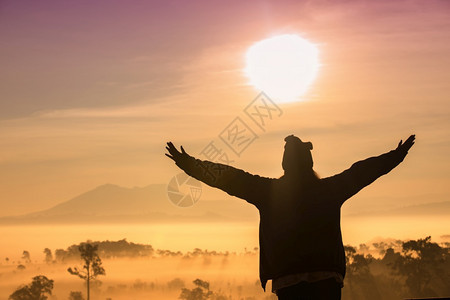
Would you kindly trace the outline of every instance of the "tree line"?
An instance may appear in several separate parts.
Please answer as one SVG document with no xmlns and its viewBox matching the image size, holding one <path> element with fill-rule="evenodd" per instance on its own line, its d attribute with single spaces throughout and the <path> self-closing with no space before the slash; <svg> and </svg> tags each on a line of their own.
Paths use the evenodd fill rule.
<svg viewBox="0 0 450 300">
<path fill-rule="evenodd" d="M 440 245 L 431 241 L 431 236 L 422 239 L 400 242 L 400 248 L 398 252 L 392 246 L 387 244 L 379 246 L 380 257 L 376 258 L 369 254 L 359 253 L 355 247 L 345 246 L 347 268 L 347 272 L 344 284 L 343 298 L 348 299 L 368 299 L 368 300 L 414 298 L 425 297 L 437 297 L 450 296 L 450 249 L 448 243 Z"/>
<path fill-rule="evenodd" d="M 445 243 L 440 245 L 431 241 L 431 236 L 422 239 L 414 240 L 376 243 L 372 244 L 378 253 L 377 258 L 369 253 L 369 246 L 362 244 L 358 248 L 351 246 L 345 246 L 347 269 L 342 298 L 350 300 L 368 300 L 450 296 L 450 243 Z M 152 246 L 132 243 L 124 239 L 119 241 L 87 242 L 69 246 L 67 250 L 57 249 L 54 258 L 49 248 L 44 249 L 45 262 L 50 263 L 66 262 L 72 259 L 81 259 L 84 264 L 80 267 L 67 268 L 69 273 L 80 278 L 85 282 L 87 287 L 86 294 L 89 300 L 89 291 L 91 282 L 97 282 L 97 276 L 106 274 L 100 258 L 133 257 L 177 257 L 184 259 L 208 258 L 213 256 L 227 258 L 234 255 L 245 255 L 254 256 L 258 254 L 258 247 L 251 250 L 245 249 L 244 253 L 207 251 L 197 248 L 192 251 L 184 253 L 179 251 L 175 252 L 167 250 L 154 250 Z M 43 275 L 34 276 L 30 284 L 21 286 L 10 296 L 9 300 L 39 299 L 44 300 L 51 294 L 54 284 L 52 280 Z M 181 288 L 180 299 L 192 300 L 215 299 L 224 299 L 222 294 L 215 293 L 209 290 L 209 283 L 200 279 L 194 281 L 194 289 L 186 289 L 179 279 L 171 285 Z M 78 300 L 83 299 L 81 292 L 72 292 L 70 298 Z M 27 263 L 31 263 L 29 251 L 24 251 L 22 257 Z"/>
</svg>

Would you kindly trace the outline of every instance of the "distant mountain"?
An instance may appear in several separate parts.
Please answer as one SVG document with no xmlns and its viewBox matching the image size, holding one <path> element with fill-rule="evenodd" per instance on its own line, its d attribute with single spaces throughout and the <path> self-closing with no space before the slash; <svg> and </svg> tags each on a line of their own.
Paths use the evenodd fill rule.
<svg viewBox="0 0 450 300">
<path fill-rule="evenodd" d="M 37 223 L 57 223 L 61 222 L 69 223 L 116 222 L 138 222 L 193 221 L 197 222 L 208 221 L 232 221 L 257 220 L 258 214 L 257 209 L 241 200 L 235 198 L 220 200 L 205 200 L 201 199 L 191 207 L 178 207 L 169 200 L 167 193 L 167 186 L 163 184 L 154 184 L 143 187 L 127 188 L 111 184 L 105 184 L 46 210 L 36 212 L 20 216 L 0 218 L 0 224 Z"/>
<path fill-rule="evenodd" d="M 41 216 L 46 216 L 70 214 L 107 215 L 128 215 L 148 213 L 153 211 L 168 212 L 173 207 L 167 198 L 165 185 L 151 185 L 140 188 L 126 188 L 111 184 L 105 184 L 65 202 L 59 204 L 49 209 L 29 214 L 28 217 Z"/>
<path fill-rule="evenodd" d="M 377 211 L 360 213 L 356 214 L 347 214 L 347 216 L 416 216 L 425 215 L 429 216 L 446 215 L 450 215 L 450 201 L 445 201 L 441 202 L 436 202 L 413 205 L 387 210 L 383 210 Z"/>
<path fill-rule="evenodd" d="M 234 197 L 227 197 L 222 200 L 208 200 L 201 198 L 197 203 L 190 207 L 180 207 L 175 205 L 169 200 L 167 192 L 167 184 L 154 184 L 143 187 L 127 188 L 111 184 L 105 184 L 62 203 L 48 209 L 20 216 L 0 218 L 0 224 L 34 224 L 57 223 L 126 223 L 137 222 L 141 223 L 156 222 L 208 222 L 215 221 L 236 222 L 249 221 L 254 222 L 258 220 L 258 211 L 254 206 Z M 406 216 L 429 215 L 450 215 L 450 201 L 444 201 L 404 207 L 390 210 L 366 212 L 355 214 L 345 214 L 344 217 L 373 216 Z"/>
</svg>

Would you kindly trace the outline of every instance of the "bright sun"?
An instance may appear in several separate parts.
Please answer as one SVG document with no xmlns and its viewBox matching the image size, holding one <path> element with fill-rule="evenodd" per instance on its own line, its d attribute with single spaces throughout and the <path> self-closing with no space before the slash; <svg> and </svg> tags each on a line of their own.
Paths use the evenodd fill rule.
<svg viewBox="0 0 450 300">
<path fill-rule="evenodd" d="M 293 34 L 286 34 L 277 36 L 257 42 L 249 48 L 246 54 L 246 64 L 245 73 L 249 78 L 251 84 L 278 102 L 291 102 L 300 100 L 299 98 L 306 90 L 316 77 L 319 67 L 318 50 L 316 46 L 307 40 Z"/>
</svg>

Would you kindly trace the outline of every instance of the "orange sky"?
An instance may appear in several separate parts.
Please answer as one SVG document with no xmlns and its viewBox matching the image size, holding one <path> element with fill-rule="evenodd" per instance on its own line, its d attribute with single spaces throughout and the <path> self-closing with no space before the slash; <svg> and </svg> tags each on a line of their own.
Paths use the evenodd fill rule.
<svg viewBox="0 0 450 300">
<path fill-rule="evenodd" d="M 385 206 L 392 207 L 449 200 L 450 154 L 450 55 L 450 2 L 431 1 L 234 1 L 219 3 L 204 1 L 183 2 L 111 1 L 64 3 L 57 1 L 1 1 L 0 6 L 0 92 L 0 215 L 20 214 L 47 208 L 104 183 L 112 183 L 129 187 L 168 182 L 179 170 L 163 154 L 166 141 L 182 144 L 190 154 L 196 155 L 226 127 L 258 94 L 243 74 L 245 51 L 255 42 L 278 34 L 297 33 L 318 46 L 322 65 L 318 77 L 300 103 L 279 104 L 284 114 L 269 123 L 265 132 L 258 131 L 259 138 L 239 157 L 235 156 L 233 165 L 264 176 L 276 177 L 282 175 L 281 160 L 285 136 L 292 133 L 314 144 L 313 156 L 316 170 L 323 177 L 342 171 L 354 162 L 395 148 L 398 141 L 415 132 L 418 140 L 404 163 L 390 174 L 365 190 L 345 206 L 355 210 Z"/>
</svg>

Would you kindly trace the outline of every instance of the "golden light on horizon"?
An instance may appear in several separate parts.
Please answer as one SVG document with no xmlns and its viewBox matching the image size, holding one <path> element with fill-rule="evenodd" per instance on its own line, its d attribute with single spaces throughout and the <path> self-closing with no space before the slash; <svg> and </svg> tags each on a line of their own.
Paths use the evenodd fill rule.
<svg viewBox="0 0 450 300">
<path fill-rule="evenodd" d="M 252 45 L 248 50 L 246 54 L 246 67 L 244 71 L 250 80 L 250 84 L 262 91 L 278 102 L 292 102 L 300 100 L 300 96 L 304 94 L 309 86 L 316 77 L 320 66 L 317 47 L 312 43 L 305 39 L 295 34 L 284 34 L 260 41 Z"/>
</svg>

